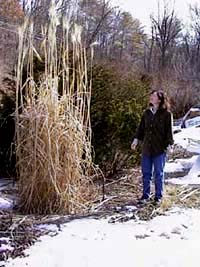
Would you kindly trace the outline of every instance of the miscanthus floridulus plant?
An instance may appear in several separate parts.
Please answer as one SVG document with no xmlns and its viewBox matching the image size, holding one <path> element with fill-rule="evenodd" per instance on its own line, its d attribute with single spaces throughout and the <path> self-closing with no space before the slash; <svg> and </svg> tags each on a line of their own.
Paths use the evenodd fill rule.
<svg viewBox="0 0 200 267">
<path fill-rule="evenodd" d="M 19 205 L 24 212 L 45 214 L 58 213 L 72 213 L 83 212 L 94 201 L 98 194 L 98 190 L 91 181 L 92 166 L 91 147 L 90 106 L 91 90 L 91 81 L 88 77 L 88 67 L 92 65 L 87 63 L 86 55 L 86 51 L 81 42 L 81 27 L 76 24 L 72 27 L 67 16 L 61 21 L 62 29 L 62 38 L 57 39 L 57 29 L 60 22 L 54 5 L 52 4 L 49 13 L 49 26 L 43 27 L 40 48 L 42 52 L 37 52 L 34 46 L 33 37 L 33 24 L 27 19 L 24 24 L 19 30 L 19 53 L 17 71 L 16 116 L 16 154 L 17 162 L 16 164 L 19 183 Z M 34 81 L 33 64 L 33 59 L 35 56 L 45 64 L 45 69 L 38 84 Z M 25 83 L 22 83 L 22 76 L 24 64 L 27 69 L 27 78 Z M 92 47 L 90 61 L 93 56 L 93 49 Z M 62 87 L 61 92 L 57 89 Z"/>
</svg>

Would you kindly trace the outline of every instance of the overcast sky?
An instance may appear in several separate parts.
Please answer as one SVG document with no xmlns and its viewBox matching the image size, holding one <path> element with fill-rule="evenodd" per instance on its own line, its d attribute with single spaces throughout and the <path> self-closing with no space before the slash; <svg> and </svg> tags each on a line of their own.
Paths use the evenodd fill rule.
<svg viewBox="0 0 200 267">
<path fill-rule="evenodd" d="M 122 9 L 130 12 L 133 16 L 133 17 L 138 18 L 143 25 L 146 25 L 145 30 L 147 32 L 149 32 L 150 26 L 150 21 L 149 17 L 152 12 L 156 14 L 157 13 L 158 5 L 158 0 L 112 0 L 112 3 L 117 5 L 121 7 Z M 189 19 L 189 4 L 200 3 L 200 1 L 198 0 L 175 0 L 175 4 L 175 9 L 177 16 L 181 19 L 183 19 L 184 23 L 188 23 Z M 161 0 L 160 3 L 163 3 L 163 0 Z M 174 2 L 173 0 L 171 0 L 170 3 Z"/>
</svg>

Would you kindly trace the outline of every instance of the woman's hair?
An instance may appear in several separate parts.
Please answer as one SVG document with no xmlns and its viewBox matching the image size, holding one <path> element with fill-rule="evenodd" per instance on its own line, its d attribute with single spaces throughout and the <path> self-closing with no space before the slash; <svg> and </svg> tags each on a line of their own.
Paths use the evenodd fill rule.
<svg viewBox="0 0 200 267">
<path fill-rule="evenodd" d="M 163 90 L 155 90 L 151 91 L 150 95 L 155 93 L 155 91 L 159 100 L 160 100 L 159 109 L 165 109 L 169 111 L 170 111 L 170 104 L 169 100 L 167 96 L 164 92 Z"/>
</svg>

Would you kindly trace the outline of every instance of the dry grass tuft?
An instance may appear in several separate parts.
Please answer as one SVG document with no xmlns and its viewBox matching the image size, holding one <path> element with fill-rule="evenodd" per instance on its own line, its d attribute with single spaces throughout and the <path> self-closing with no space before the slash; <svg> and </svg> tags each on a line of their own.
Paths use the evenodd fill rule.
<svg viewBox="0 0 200 267">
<path fill-rule="evenodd" d="M 42 51 L 39 55 L 33 44 L 33 25 L 27 19 L 19 32 L 19 53 L 17 73 L 16 113 L 16 147 L 17 165 L 19 183 L 20 201 L 19 205 L 24 212 L 31 213 L 47 214 L 54 213 L 74 213 L 83 212 L 87 209 L 97 196 L 98 191 L 90 179 L 91 175 L 95 170 L 92 163 L 91 148 L 90 108 L 91 88 L 91 80 L 87 78 L 88 68 L 88 64 L 86 58 L 86 52 L 81 43 L 81 27 L 75 26 L 71 34 L 69 21 L 67 26 L 63 23 L 63 36 L 58 48 L 56 35 L 59 22 L 59 17 L 53 4 L 49 12 L 50 20 L 48 27 L 43 27 L 43 39 L 41 42 Z M 45 71 L 41 78 L 40 83 L 37 85 L 33 78 L 33 56 L 37 56 L 40 61 L 44 57 L 45 67 Z M 27 81 L 22 85 L 22 71 L 25 62 L 27 66 Z M 62 93 L 60 94 L 58 89 L 60 84 L 62 87 Z M 70 47 L 72 52 L 71 56 Z"/>
</svg>

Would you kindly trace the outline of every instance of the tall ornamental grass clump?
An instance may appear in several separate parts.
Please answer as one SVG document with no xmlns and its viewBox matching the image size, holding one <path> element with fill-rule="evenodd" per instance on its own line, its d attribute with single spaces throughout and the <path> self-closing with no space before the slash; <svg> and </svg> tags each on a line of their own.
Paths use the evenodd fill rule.
<svg viewBox="0 0 200 267">
<path fill-rule="evenodd" d="M 34 44 L 33 25 L 30 21 L 26 20 L 24 24 L 19 30 L 19 53 L 17 71 L 16 116 L 16 165 L 19 184 L 19 205 L 23 212 L 43 214 L 62 213 L 72 213 L 83 212 L 87 209 L 97 196 L 98 191 L 92 182 L 90 178 L 93 171 L 91 153 L 90 98 L 91 100 L 91 81 L 88 77 L 88 65 L 86 57 L 86 51 L 81 42 L 81 27 L 77 25 L 72 25 L 67 17 L 62 19 L 61 25 L 54 4 L 52 4 L 49 13 L 49 25 L 42 28 L 42 35 L 40 47 L 40 52 L 36 51 Z M 33 64 L 33 58 L 36 56 L 39 60 L 44 61 L 45 69 L 40 78 L 39 82 L 34 81 Z M 62 38 L 57 39 L 57 30 L 59 25 L 62 26 Z M 24 66 L 26 66 L 27 79 L 24 84 L 22 77 Z M 93 51 L 91 46 L 91 60 L 93 56 Z"/>
</svg>

